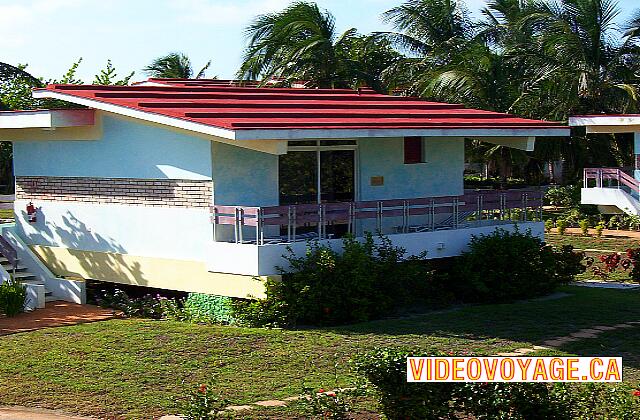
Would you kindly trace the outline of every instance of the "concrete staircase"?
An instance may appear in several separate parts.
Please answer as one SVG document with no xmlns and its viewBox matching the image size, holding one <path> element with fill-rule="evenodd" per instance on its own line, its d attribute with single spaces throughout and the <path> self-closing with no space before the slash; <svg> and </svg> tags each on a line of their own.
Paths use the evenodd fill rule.
<svg viewBox="0 0 640 420">
<path fill-rule="evenodd" d="M 50 291 L 46 289 L 44 282 L 38 279 L 36 275 L 28 271 L 27 266 L 21 265 L 19 259 L 15 260 L 16 264 L 15 266 L 0 250 L 0 266 L 8 273 L 12 276 L 15 281 L 25 285 L 30 289 L 42 289 L 44 292 L 44 302 L 34 302 L 34 306 L 41 307 L 43 303 L 49 302 L 57 299 L 53 295 Z M 34 296 L 38 296 L 36 292 Z M 41 298 L 36 300 L 42 300 Z"/>
<path fill-rule="evenodd" d="M 630 175 L 624 172 L 623 168 L 584 168 L 584 184 L 581 190 L 581 204 L 597 205 L 600 211 L 607 214 L 620 213 L 624 212 L 630 215 L 640 215 L 640 182 Z"/>
</svg>

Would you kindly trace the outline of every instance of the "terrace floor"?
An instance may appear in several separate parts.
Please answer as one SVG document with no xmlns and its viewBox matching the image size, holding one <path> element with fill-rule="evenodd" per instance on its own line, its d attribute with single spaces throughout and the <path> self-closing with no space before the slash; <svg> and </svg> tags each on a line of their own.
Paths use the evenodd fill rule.
<svg viewBox="0 0 640 420">
<path fill-rule="evenodd" d="M 91 322 L 102 321 L 114 318 L 117 314 L 113 310 L 100 308 L 92 305 L 81 305 L 67 302 L 57 301 L 47 303 L 45 308 L 20 314 L 14 317 L 9 318 L 0 316 L 0 336 L 47 328 L 65 326 Z"/>
</svg>

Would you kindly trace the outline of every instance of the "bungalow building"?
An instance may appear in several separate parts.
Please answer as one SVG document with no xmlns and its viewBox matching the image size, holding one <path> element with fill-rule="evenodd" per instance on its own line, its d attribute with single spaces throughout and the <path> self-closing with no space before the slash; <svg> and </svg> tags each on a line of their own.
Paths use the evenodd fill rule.
<svg viewBox="0 0 640 420">
<path fill-rule="evenodd" d="M 531 151 L 537 136 L 567 136 L 568 129 L 557 124 L 407 97 L 381 95 L 370 89 L 307 89 L 242 86 L 229 81 L 151 79 L 132 86 L 52 85 L 34 91 L 34 97 L 56 99 L 78 106 L 74 109 L 0 112 L 0 140 L 13 142 L 15 181 L 15 226 L 4 227 L 2 242 L 17 252 L 20 267 L 57 298 L 82 301 L 83 278 L 168 289 L 240 297 L 263 296 L 263 279 L 280 274 L 278 267 L 286 267 L 287 247 L 302 253 L 308 240 L 319 240 L 336 247 L 347 232 L 361 238 L 365 232 L 382 232 L 413 255 L 427 250 L 429 259 L 461 254 L 472 235 L 492 232 L 496 227 L 528 229 L 543 236 L 543 227 L 536 212 L 542 204 L 539 191 L 464 191 L 463 178 L 465 137 Z"/>
<path fill-rule="evenodd" d="M 581 204 L 597 205 L 600 211 L 605 214 L 626 213 L 632 215 L 640 215 L 640 115 L 636 114 L 610 115 L 601 114 L 599 115 L 587 115 L 570 117 L 569 126 L 585 128 L 587 134 L 609 134 L 624 133 L 633 134 L 634 138 L 633 142 L 634 154 L 633 158 L 634 166 L 629 167 L 585 168 L 583 176 L 583 187 L 581 191 Z"/>
</svg>

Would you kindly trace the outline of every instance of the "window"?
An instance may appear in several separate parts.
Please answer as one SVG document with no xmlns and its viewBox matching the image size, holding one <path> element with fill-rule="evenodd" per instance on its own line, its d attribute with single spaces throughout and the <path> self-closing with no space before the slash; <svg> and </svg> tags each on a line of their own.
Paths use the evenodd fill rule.
<svg viewBox="0 0 640 420">
<path fill-rule="evenodd" d="M 404 137 L 404 164 L 412 164 L 423 163 L 424 161 L 423 141 L 422 137 Z"/>
</svg>

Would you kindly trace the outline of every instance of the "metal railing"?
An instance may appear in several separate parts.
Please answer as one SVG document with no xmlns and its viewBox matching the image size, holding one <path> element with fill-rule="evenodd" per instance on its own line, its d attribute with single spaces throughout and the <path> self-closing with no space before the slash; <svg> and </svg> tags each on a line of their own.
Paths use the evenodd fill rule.
<svg viewBox="0 0 640 420">
<path fill-rule="evenodd" d="M 263 207 L 231 206 L 215 205 L 211 207 L 215 241 L 262 244 L 295 242 L 311 239 L 326 239 L 334 236 L 327 229 L 340 224 L 346 233 L 357 236 L 358 230 L 382 232 L 384 228 L 392 228 L 391 233 L 421 232 L 468 227 L 470 221 L 505 221 L 541 219 L 543 192 L 530 190 L 512 190 L 508 191 L 470 191 L 461 196 L 453 196 L 332 203 Z M 224 238 L 220 234 L 221 226 L 233 227 L 233 231 Z M 363 223 L 367 223 L 371 229 L 363 229 Z"/>
<path fill-rule="evenodd" d="M 4 237 L 0 235 L 0 254 L 6 258 L 12 267 L 12 271 L 14 275 L 18 267 L 18 261 L 19 263 L 17 251 Z"/>
<path fill-rule="evenodd" d="M 590 184 L 591 179 L 595 181 L 595 188 L 619 188 L 626 187 L 636 194 L 640 193 L 640 182 L 630 175 L 625 172 L 620 168 L 585 168 L 584 173 L 583 184 L 584 188 L 593 188 Z"/>
</svg>

